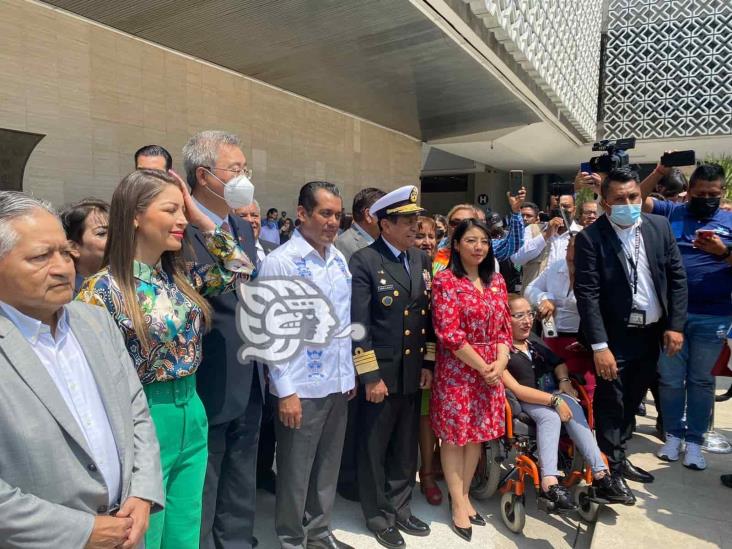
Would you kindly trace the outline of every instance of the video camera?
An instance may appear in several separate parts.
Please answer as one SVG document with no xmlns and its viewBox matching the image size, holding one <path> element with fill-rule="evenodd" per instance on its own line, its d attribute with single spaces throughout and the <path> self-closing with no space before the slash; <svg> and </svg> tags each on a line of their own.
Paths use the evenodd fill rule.
<svg viewBox="0 0 732 549">
<path fill-rule="evenodd" d="M 590 158 L 590 166 L 593 172 L 598 172 L 607 173 L 614 169 L 622 168 L 629 164 L 629 156 L 626 151 L 635 148 L 636 137 L 613 140 L 603 140 L 593 144 L 592 151 L 605 151 L 606 154 L 599 156 Z"/>
</svg>

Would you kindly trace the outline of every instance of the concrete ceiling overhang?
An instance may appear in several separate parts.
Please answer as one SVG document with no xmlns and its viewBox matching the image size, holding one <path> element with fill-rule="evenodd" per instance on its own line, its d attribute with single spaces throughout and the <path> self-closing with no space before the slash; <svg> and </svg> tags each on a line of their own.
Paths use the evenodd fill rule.
<svg viewBox="0 0 732 549">
<path fill-rule="evenodd" d="M 586 162 L 592 157 L 602 154 L 591 150 L 592 144 L 577 146 L 567 142 L 555 127 L 545 122 L 541 122 L 506 132 L 489 135 L 481 134 L 429 141 L 428 145 L 457 156 L 469 159 L 482 164 L 503 170 L 521 169 L 534 173 L 554 173 L 570 178 L 575 174 L 582 162 Z M 697 160 L 702 160 L 706 157 L 727 154 L 732 150 L 732 136 L 705 136 L 701 137 L 670 138 L 659 140 L 638 140 L 635 149 L 629 150 L 630 162 L 634 164 L 656 163 L 665 150 L 695 150 Z"/>
<path fill-rule="evenodd" d="M 435 23 L 435 16 L 417 7 L 419 3 L 406 0 L 278 0 L 121 0 L 116 2 L 93 0 L 48 0 L 46 3 L 127 33 L 229 69 L 426 141 L 529 125 L 542 120 L 532 108 Z"/>
</svg>

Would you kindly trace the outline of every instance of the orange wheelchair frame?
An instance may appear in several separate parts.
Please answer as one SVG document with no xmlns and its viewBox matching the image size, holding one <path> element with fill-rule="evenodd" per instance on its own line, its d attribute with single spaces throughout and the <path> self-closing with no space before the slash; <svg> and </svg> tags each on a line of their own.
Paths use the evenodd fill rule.
<svg viewBox="0 0 732 549">
<path fill-rule="evenodd" d="M 502 519 L 508 528 L 515 533 L 520 533 L 523 529 L 526 517 L 525 506 L 526 483 L 531 480 L 537 494 L 537 506 L 548 513 L 554 511 L 551 502 L 539 496 L 541 478 L 538 466 L 531 453 L 533 441 L 529 436 L 514 436 L 513 411 L 507 398 L 505 404 L 506 428 L 504 444 L 507 449 L 515 449 L 517 453 L 513 468 L 502 480 L 499 490 L 502 494 L 500 506 Z M 568 473 L 561 482 L 568 488 L 577 487 L 575 491 L 575 499 L 580 517 L 589 522 L 596 522 L 599 508 L 604 501 L 594 497 L 592 485 L 593 478 L 591 469 L 584 464 L 584 458 L 578 455 L 572 443 L 567 448 L 568 457 L 572 459 L 572 464 Z M 579 396 L 580 403 L 584 409 L 590 430 L 594 430 L 594 419 L 591 400 L 583 386 L 573 379 L 572 383 Z M 603 455 L 606 465 L 608 459 Z"/>
</svg>

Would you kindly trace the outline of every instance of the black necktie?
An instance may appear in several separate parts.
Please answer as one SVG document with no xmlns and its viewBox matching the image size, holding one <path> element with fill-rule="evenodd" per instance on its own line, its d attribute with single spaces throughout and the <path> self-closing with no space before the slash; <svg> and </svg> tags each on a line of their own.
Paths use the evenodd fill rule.
<svg viewBox="0 0 732 549">
<path fill-rule="evenodd" d="M 410 272 L 408 266 L 407 260 L 407 256 L 406 252 L 401 252 L 398 257 L 404 269 L 408 276 L 410 276 Z"/>
</svg>

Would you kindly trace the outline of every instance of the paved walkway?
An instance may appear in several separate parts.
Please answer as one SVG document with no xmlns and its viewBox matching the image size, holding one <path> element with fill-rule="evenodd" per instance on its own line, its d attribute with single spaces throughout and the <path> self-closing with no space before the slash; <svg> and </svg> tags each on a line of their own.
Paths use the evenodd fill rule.
<svg viewBox="0 0 732 549">
<path fill-rule="evenodd" d="M 464 542 L 450 530 L 447 502 L 440 507 L 429 506 L 417 488 L 414 494 L 413 512 L 431 525 L 432 534 L 425 538 L 405 537 L 408 548 L 443 549 L 478 547 L 482 549 L 525 548 L 630 549 L 663 547 L 663 549 L 720 547 L 732 549 L 732 491 L 719 483 L 719 474 L 732 473 L 732 455 L 705 455 L 710 467 L 704 472 L 689 471 L 679 463 L 669 464 L 657 459 L 653 453 L 661 444 L 652 434 L 656 415 L 653 405 L 649 403 L 647 418 L 639 418 L 639 432 L 631 442 L 632 461 L 656 474 L 656 482 L 646 486 L 630 483 L 639 498 L 635 507 L 605 507 L 596 526 L 590 528 L 576 517 L 559 517 L 536 510 L 533 488 L 527 492 L 528 517 L 523 535 L 517 536 L 507 530 L 500 519 L 497 496 L 486 502 L 475 502 L 477 509 L 487 517 L 488 525 L 482 528 L 473 527 L 473 543 Z M 359 505 L 338 497 L 332 522 L 337 537 L 359 549 L 376 549 L 381 547 L 366 529 Z M 277 549 L 279 545 L 274 534 L 274 496 L 259 490 L 255 533 L 262 549 Z M 717 428 L 732 440 L 732 400 L 717 405 Z M 728 387 L 730 382 L 726 380 L 719 387 Z"/>
<path fill-rule="evenodd" d="M 648 417 L 639 419 L 639 435 L 634 437 L 631 446 L 631 461 L 656 475 L 655 483 L 646 485 L 630 482 L 639 500 L 635 506 L 606 508 L 601 512 L 592 541 L 592 549 L 645 548 L 681 549 L 692 548 L 732 548 L 732 489 L 723 486 L 718 478 L 721 474 L 732 473 L 732 454 L 721 455 L 704 453 L 709 468 L 700 472 L 687 469 L 680 462 L 668 463 L 658 459 L 654 454 L 661 443 L 652 434 L 656 416 L 655 408 L 648 405 Z M 732 440 L 732 400 L 716 404 L 716 429 Z M 720 378 L 718 394 L 730 386 L 729 380 Z"/>
</svg>

